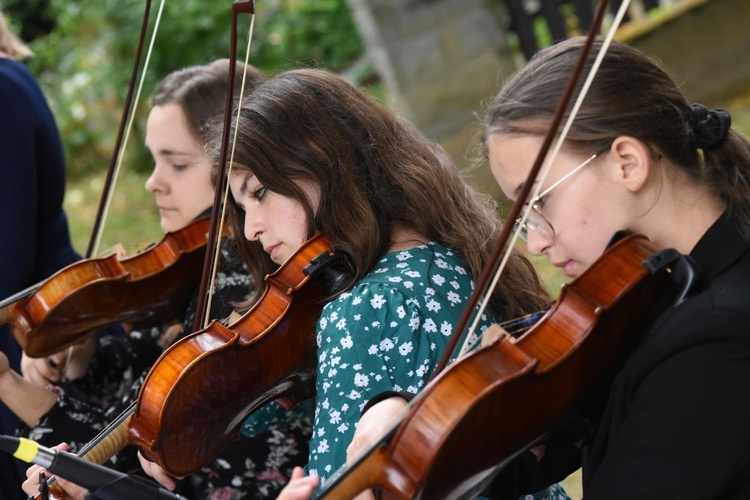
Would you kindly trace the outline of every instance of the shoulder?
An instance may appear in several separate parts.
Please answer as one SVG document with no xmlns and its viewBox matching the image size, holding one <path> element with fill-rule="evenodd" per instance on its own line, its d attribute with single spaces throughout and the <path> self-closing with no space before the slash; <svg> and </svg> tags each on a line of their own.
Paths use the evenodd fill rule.
<svg viewBox="0 0 750 500">
<path fill-rule="evenodd" d="M 423 293 L 426 288 L 448 288 L 459 289 L 473 286 L 473 282 L 467 267 L 461 259 L 456 251 L 439 243 L 432 242 L 410 249 L 391 253 L 384 255 L 370 273 L 365 276 L 356 286 L 364 286 L 386 284 L 401 289 L 405 294 Z"/>
<path fill-rule="evenodd" d="M 676 324 L 685 331 L 684 342 L 702 342 L 706 340 L 715 341 L 723 339 L 738 342 L 750 347 L 750 331 L 747 327 L 750 322 L 750 251 L 746 251 L 730 266 L 716 276 L 697 293 L 674 311 L 672 320 L 664 325 Z"/>
<path fill-rule="evenodd" d="M 15 123 L 20 123 L 20 121 L 33 122 L 41 116 L 49 115 L 49 110 L 46 99 L 38 83 L 26 66 L 15 60 L 0 60 L 0 93 L 4 98 L 0 100 L 1 118 L 12 117 Z M 30 108 L 34 113 L 29 113 Z"/>
<path fill-rule="evenodd" d="M 27 94 L 31 88 L 35 91 L 39 88 L 38 83 L 26 66 L 22 63 L 11 59 L 0 59 L 0 87 L 5 92 L 23 93 Z"/>
<path fill-rule="evenodd" d="M 369 273 L 362 278 L 355 286 L 337 298 L 340 302 L 360 302 L 362 296 L 387 293 L 390 295 L 402 297 L 406 303 L 422 304 L 427 297 L 436 296 L 451 302 L 460 303 L 464 297 L 470 295 L 473 288 L 473 280 L 468 270 L 456 251 L 439 243 L 432 242 L 413 248 L 384 255 Z"/>
<path fill-rule="evenodd" d="M 703 299 L 701 303 L 703 307 L 719 313 L 734 314 L 750 318 L 750 250 L 748 250 L 730 266 L 712 280 L 696 298 Z"/>
<path fill-rule="evenodd" d="M 750 253 L 746 253 L 731 266 L 712 280 L 697 293 L 678 306 L 663 313 L 646 334 L 633 357 L 641 368 L 651 367 L 687 352 L 702 352 L 713 357 L 725 357 L 750 356 L 750 330 L 747 326 L 750 322 Z"/>
<path fill-rule="evenodd" d="M 367 320 L 381 326 L 409 325 L 413 328 L 427 325 L 439 324 L 460 314 L 473 289 L 472 278 L 455 250 L 437 243 L 430 243 L 407 250 L 384 255 L 374 268 L 354 286 L 327 304 L 322 312 L 320 325 L 323 329 L 333 324 L 340 325 L 353 318 L 358 321 Z"/>
</svg>

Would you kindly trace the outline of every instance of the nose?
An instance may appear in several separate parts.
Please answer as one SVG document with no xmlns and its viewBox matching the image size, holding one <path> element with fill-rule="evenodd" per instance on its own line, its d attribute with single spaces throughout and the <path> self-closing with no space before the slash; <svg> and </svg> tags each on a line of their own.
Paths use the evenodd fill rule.
<svg viewBox="0 0 750 500">
<path fill-rule="evenodd" d="M 541 231 L 535 230 L 529 230 L 527 234 L 527 248 L 530 253 L 534 255 L 541 255 L 545 254 L 552 243 L 553 238 Z"/>
<path fill-rule="evenodd" d="M 145 186 L 146 190 L 154 194 L 158 193 L 162 194 L 166 193 L 168 186 L 163 177 L 162 169 L 157 161 L 154 167 L 153 171 L 146 181 Z"/>
<path fill-rule="evenodd" d="M 244 224 L 244 230 L 245 238 L 249 241 L 254 241 L 259 240 L 260 235 L 264 232 L 265 228 L 262 222 L 262 219 L 259 213 L 255 210 L 246 210 L 245 215 Z"/>
</svg>

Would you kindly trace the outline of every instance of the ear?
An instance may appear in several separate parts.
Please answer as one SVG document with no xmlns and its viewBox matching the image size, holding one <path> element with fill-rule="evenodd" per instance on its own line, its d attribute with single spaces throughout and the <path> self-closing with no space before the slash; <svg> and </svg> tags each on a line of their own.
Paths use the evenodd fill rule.
<svg viewBox="0 0 750 500">
<path fill-rule="evenodd" d="M 650 173 L 651 167 L 651 152 L 644 142 L 631 136 L 619 136 L 613 142 L 608 154 L 608 160 L 615 165 L 615 169 L 614 174 L 619 182 L 621 182 L 625 188 L 634 193 L 640 191 L 646 182 Z"/>
</svg>

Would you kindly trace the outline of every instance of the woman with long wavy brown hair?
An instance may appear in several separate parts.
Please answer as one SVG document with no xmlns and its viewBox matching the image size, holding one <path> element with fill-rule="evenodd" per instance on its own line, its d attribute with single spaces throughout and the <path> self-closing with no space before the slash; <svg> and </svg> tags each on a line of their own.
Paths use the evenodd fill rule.
<svg viewBox="0 0 750 500">
<path fill-rule="evenodd" d="M 426 384 L 459 317 L 501 228 L 494 202 L 471 187 L 439 146 L 426 138 L 416 128 L 337 75 L 326 71 L 309 69 L 281 73 L 259 87 L 240 108 L 229 183 L 231 190 L 230 214 L 234 232 L 247 240 L 242 249 L 247 265 L 257 280 L 285 262 L 307 239 L 322 232 L 339 254 L 338 268 L 345 277 L 325 305 L 317 324 L 316 414 L 308 470 L 325 481 L 343 463 L 363 406 L 372 396 L 388 391 L 418 392 Z M 550 300 L 528 260 L 514 253 L 505 276 L 480 324 L 483 329 L 493 322 L 535 312 L 547 306 Z M 374 412 L 390 403 L 384 400 L 367 413 Z"/>
</svg>

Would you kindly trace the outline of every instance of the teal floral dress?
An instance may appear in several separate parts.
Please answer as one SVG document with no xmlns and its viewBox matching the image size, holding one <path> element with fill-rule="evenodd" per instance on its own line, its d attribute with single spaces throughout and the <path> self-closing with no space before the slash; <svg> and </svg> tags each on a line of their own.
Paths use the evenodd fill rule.
<svg viewBox="0 0 750 500">
<path fill-rule="evenodd" d="M 352 438 L 363 407 L 370 398 L 384 391 L 403 391 L 416 393 L 425 386 L 473 289 L 472 277 L 456 252 L 438 243 L 429 244 L 384 255 L 373 270 L 352 288 L 325 306 L 317 326 L 318 360 L 316 387 L 317 391 L 313 431 L 308 469 L 320 477 L 322 484 L 346 461 L 346 449 Z M 485 316 L 483 329 L 492 324 Z"/>
<path fill-rule="evenodd" d="M 324 307 L 317 325 L 318 359 L 315 410 L 308 471 L 319 476 L 323 485 L 346 461 L 346 448 L 351 441 L 362 409 L 370 398 L 385 391 L 393 391 L 417 393 L 426 385 L 473 290 L 473 281 L 468 269 L 455 251 L 439 243 L 432 243 L 384 255 L 373 269 L 349 291 L 340 295 Z M 560 487 L 541 493 L 535 498 L 553 500 L 567 498 Z M 483 331 L 500 318 L 486 312 L 481 319 L 479 331 Z"/>
</svg>

